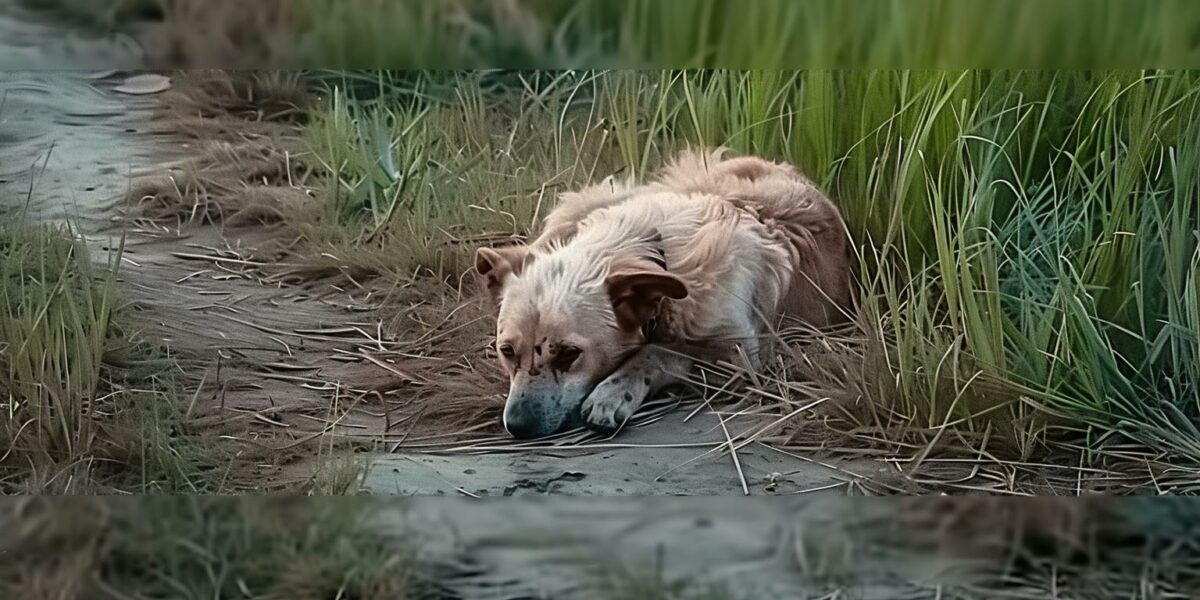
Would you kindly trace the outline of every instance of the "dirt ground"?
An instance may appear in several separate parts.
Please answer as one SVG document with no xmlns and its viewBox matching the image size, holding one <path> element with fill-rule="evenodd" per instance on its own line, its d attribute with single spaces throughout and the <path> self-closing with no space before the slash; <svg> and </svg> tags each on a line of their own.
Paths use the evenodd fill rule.
<svg viewBox="0 0 1200 600">
<path fill-rule="evenodd" d="M 698 598 L 823 598 L 846 597 L 873 600 L 935 597 L 939 585 L 969 582 L 970 566 L 967 562 L 894 560 L 857 545 L 842 527 L 850 517 L 883 516 L 888 510 L 886 503 L 858 497 L 855 502 L 810 498 L 723 498 L 547 498 L 518 502 L 473 501 L 467 498 L 444 499 L 414 498 L 403 511 L 384 512 L 383 519 L 421 536 L 424 550 L 432 560 L 457 560 L 464 568 L 446 584 L 463 598 L 497 599 L 520 598 L 590 598 L 608 581 L 655 582 L 666 588 L 683 585 Z M 653 597 L 629 591 L 611 597 Z"/>
</svg>

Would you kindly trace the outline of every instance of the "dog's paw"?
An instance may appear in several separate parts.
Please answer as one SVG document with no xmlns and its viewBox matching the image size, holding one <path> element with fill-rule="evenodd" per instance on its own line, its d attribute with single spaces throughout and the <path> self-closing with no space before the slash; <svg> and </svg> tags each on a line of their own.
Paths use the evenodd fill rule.
<svg viewBox="0 0 1200 600">
<path fill-rule="evenodd" d="M 641 404 L 642 396 L 638 390 L 632 390 L 610 379 L 600 383 L 585 400 L 581 408 L 581 414 L 588 428 L 603 433 L 612 433 L 619 429 L 633 414 Z"/>
</svg>

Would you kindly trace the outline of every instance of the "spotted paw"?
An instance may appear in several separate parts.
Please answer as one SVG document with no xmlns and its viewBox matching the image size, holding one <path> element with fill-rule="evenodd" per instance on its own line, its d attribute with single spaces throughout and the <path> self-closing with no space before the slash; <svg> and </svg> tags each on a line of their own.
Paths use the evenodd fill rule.
<svg viewBox="0 0 1200 600">
<path fill-rule="evenodd" d="M 606 381 L 598 385 L 584 402 L 581 408 L 581 414 L 588 428 L 603 433 L 612 433 L 619 429 L 633 414 L 640 405 L 641 396 L 625 387 L 617 385 L 610 381 Z"/>
</svg>

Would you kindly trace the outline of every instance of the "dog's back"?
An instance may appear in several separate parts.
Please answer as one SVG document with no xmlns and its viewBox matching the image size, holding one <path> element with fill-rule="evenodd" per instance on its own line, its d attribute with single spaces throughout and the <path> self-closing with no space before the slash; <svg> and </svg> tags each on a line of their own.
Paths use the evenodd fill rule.
<svg viewBox="0 0 1200 600">
<path fill-rule="evenodd" d="M 547 217 L 544 228 L 534 247 L 544 251 L 572 240 L 581 228 L 616 227 L 615 219 L 653 221 L 668 235 L 662 242 L 669 257 L 668 268 L 696 290 L 722 288 L 734 295 L 752 294 L 756 310 L 772 312 L 765 319 L 787 314 L 818 327 L 843 321 L 850 301 L 851 265 L 846 231 L 836 205 L 794 167 L 754 157 L 725 158 L 722 150 L 711 152 L 686 151 L 666 167 L 655 182 L 640 186 L 610 178 L 600 184 L 562 196 L 556 209 Z M 695 293 L 677 307 L 680 329 L 710 332 L 718 327 L 710 322 L 729 312 L 722 302 Z M 687 223 L 699 219 L 708 220 L 690 228 Z M 629 235 L 646 235 L 635 228 Z"/>
<path fill-rule="evenodd" d="M 665 168 L 658 185 L 686 193 L 715 194 L 756 219 L 764 225 L 774 241 L 788 252 L 792 276 L 789 289 L 779 310 L 817 327 L 845 321 L 851 300 L 851 264 L 847 231 L 837 207 L 815 184 L 791 165 L 776 163 L 757 157 L 747 156 L 724 159 L 724 149 L 707 153 L 687 150 Z"/>
</svg>

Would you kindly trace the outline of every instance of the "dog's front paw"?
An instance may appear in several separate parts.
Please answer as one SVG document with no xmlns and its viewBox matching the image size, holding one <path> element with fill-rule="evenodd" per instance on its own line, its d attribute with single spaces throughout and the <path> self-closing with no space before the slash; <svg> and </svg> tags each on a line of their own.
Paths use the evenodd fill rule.
<svg viewBox="0 0 1200 600">
<path fill-rule="evenodd" d="M 619 380 L 608 379 L 600 383 L 585 400 L 581 408 L 581 414 L 587 427 L 596 431 L 610 434 L 618 430 L 633 414 L 641 404 L 642 394 L 619 384 Z"/>
</svg>

